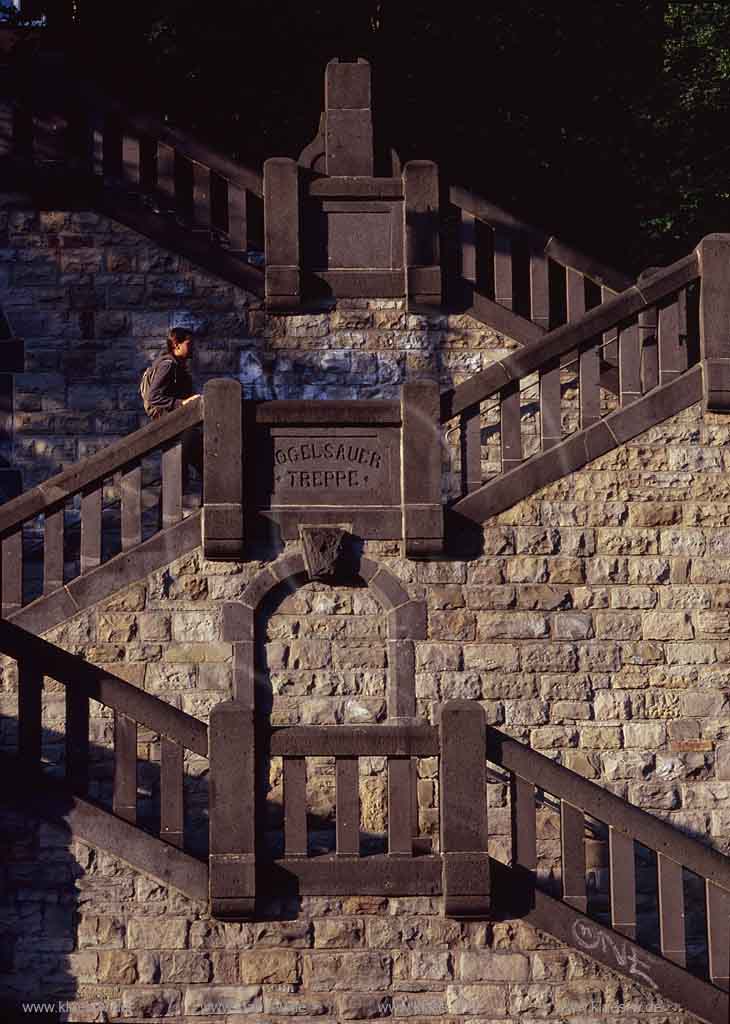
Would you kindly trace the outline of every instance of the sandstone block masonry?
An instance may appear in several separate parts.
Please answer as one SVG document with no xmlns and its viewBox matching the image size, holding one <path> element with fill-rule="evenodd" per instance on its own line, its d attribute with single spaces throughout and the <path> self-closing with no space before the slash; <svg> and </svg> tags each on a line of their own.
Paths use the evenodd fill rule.
<svg viewBox="0 0 730 1024">
<path fill-rule="evenodd" d="M 482 554 L 466 559 L 417 564 L 399 558 L 397 544 L 369 542 L 365 555 L 384 564 L 427 609 L 427 638 L 416 643 L 415 683 L 418 714 L 433 722 L 444 699 L 479 700 L 491 724 L 727 853 L 730 815 L 730 739 L 726 724 L 730 693 L 730 426 L 693 408 L 528 499 L 484 526 Z M 0 921 L 0 982 L 13 999 L 68 999 L 70 1020 L 375 1020 L 475 1022 L 513 1019 L 687 1022 L 649 989 L 630 984 L 518 922 L 461 924 L 443 919 L 439 900 L 359 897 L 268 903 L 254 923 L 235 925 L 210 921 L 206 909 L 110 857 L 24 815 L 4 815 L 8 861 Z M 27 372 L 16 380 L 16 457 L 28 486 L 140 424 L 137 380 L 173 322 L 188 321 L 199 331 L 196 380 L 232 373 L 257 397 L 393 397 L 404 379 L 436 375 L 446 388 L 512 350 L 513 343 L 465 317 L 410 315 L 395 302 L 363 302 L 289 318 L 269 315 L 251 298 L 119 226 L 89 213 L 34 212 L 19 202 L 0 211 L 7 246 L 0 251 L 0 300 L 27 346 Z M 48 638 L 201 719 L 231 694 L 231 647 L 221 639 L 221 604 L 237 599 L 270 555 L 252 548 L 246 563 L 208 563 L 197 549 L 52 630 Z M 264 652 L 258 668 L 266 712 L 276 723 L 379 723 L 385 718 L 388 653 L 383 612 L 366 588 L 310 584 L 293 590 L 258 624 Z M 387 813 L 385 764 L 375 757 L 359 763 L 363 850 L 381 850 Z M 316 851 L 332 848 L 334 766 L 325 758 L 308 763 L 311 842 Z M 208 761 L 188 753 L 185 764 L 187 846 L 202 856 L 207 852 Z M 159 737 L 139 730 L 139 821 L 153 823 L 159 811 Z M 110 800 L 112 719 L 102 705 L 92 705 L 92 798 Z M 65 708 L 62 688 L 48 679 L 44 692 L 44 756 L 51 771 L 62 768 Z M 502 778 L 489 774 L 490 853 L 501 860 L 510 858 L 510 799 Z M 438 764 L 425 757 L 417 765 L 420 831 L 438 838 Z M 546 801 L 538 817 L 540 872 L 546 885 L 560 878 L 554 808 Z M 14 665 L 0 665 L 0 745 L 14 750 L 18 683 Z M 606 838 L 597 830 L 586 845 L 592 907 L 606 907 Z M 281 763 L 270 764 L 265 821 L 259 823 L 273 851 L 281 840 Z M 483 453 L 488 470 L 493 449 L 488 415 L 483 424 Z M 641 912 L 648 922 L 653 900 L 649 885 Z"/>
<path fill-rule="evenodd" d="M 126 227 L 90 211 L 36 211 L 21 195 L 0 195 L 0 301 L 17 335 L 25 339 L 26 367 L 15 379 L 15 463 L 22 469 L 24 490 L 146 422 L 138 392 L 140 373 L 162 349 L 168 328 L 176 323 L 192 327 L 198 337 L 193 374 L 199 391 L 210 376 L 238 376 L 248 395 L 261 398 L 318 398 L 395 397 L 403 380 L 439 376 L 446 385 L 460 381 L 517 347 L 511 340 L 464 316 L 422 316 L 405 313 L 399 301 L 361 301 L 309 315 L 273 316 L 264 312 L 259 299 L 205 272 Z"/>
<path fill-rule="evenodd" d="M 486 1022 L 518 1019 L 593 1020 L 628 1023 L 686 1024 L 687 1018 L 652 991 L 632 984 L 520 922 L 458 922 L 442 918 L 438 899 L 354 897 L 338 899 L 311 898 L 268 904 L 259 920 L 243 924 L 211 921 L 205 907 L 140 874 L 112 856 L 70 839 L 64 831 L 24 817 L 2 818 L 10 843 L 8 873 L 14 898 L 3 904 L 3 997 L 28 1005 L 50 1000 L 67 1021 L 250 1021 L 254 1024 L 311 1020 L 324 1024 L 353 1020 Z"/>
<path fill-rule="evenodd" d="M 369 542 L 365 553 L 393 571 L 412 598 L 426 599 L 427 638 L 416 643 L 416 688 L 418 713 L 433 722 L 441 702 L 457 696 L 478 700 L 492 723 L 549 756 L 727 853 L 730 812 L 730 745 L 726 725 L 730 688 L 730 589 L 725 581 L 730 545 L 727 453 L 730 427 L 718 417 L 702 417 L 697 406 L 511 509 L 484 527 L 484 554 L 471 559 L 417 564 L 398 557 L 396 544 Z M 114 898 L 93 887 L 83 903 L 88 925 L 55 910 L 62 949 L 25 949 L 25 978 L 69 976 L 85 1000 L 119 1000 L 126 1013 L 181 1016 L 208 1013 L 221 987 L 220 1003 L 267 1020 L 301 1014 L 339 1020 L 375 1012 L 397 1019 L 493 1019 L 532 1014 L 562 1018 L 578 999 L 583 1018 L 615 1013 L 668 1013 L 646 989 L 634 989 L 519 925 L 459 925 L 441 919 L 438 901 L 307 901 L 284 922 L 282 908 L 272 907 L 270 920 L 239 927 L 255 956 L 231 966 L 233 928 L 208 921 L 180 896 L 166 896 L 164 931 L 143 920 L 152 912 L 131 893 L 150 880 L 121 881 L 130 870 L 119 866 L 102 875 Z M 214 704 L 230 695 L 231 647 L 220 640 L 221 603 L 237 599 L 265 562 L 207 563 L 198 549 L 54 629 L 48 637 L 204 720 Z M 292 591 L 258 625 L 266 654 L 257 667 L 273 721 L 279 723 L 379 722 L 384 719 L 387 652 L 383 612 L 365 588 L 310 583 Z M 26 914 L 42 926 L 45 905 L 38 852 L 18 821 L 9 915 Z M 381 849 L 387 812 L 385 764 L 375 757 L 360 763 L 362 849 Z M 331 850 L 334 797 L 333 765 L 325 758 L 308 762 L 311 841 L 314 850 Z M 203 855 L 206 847 L 207 761 L 187 755 L 187 829 L 191 846 Z M 91 717 L 95 760 L 93 796 L 105 802 L 110 796 L 111 719 L 99 705 Z M 139 733 L 140 818 L 154 820 L 159 753 L 157 736 Z M 509 859 L 509 793 L 497 774 L 489 781 L 490 853 Z M 419 818 L 422 832 L 437 835 L 439 770 L 433 758 L 419 760 Z M 540 874 L 547 885 L 560 877 L 555 810 L 547 802 L 538 815 Z M 62 759 L 63 693 L 50 681 L 45 692 L 45 755 L 51 764 Z M 605 837 L 598 830 L 587 843 L 589 889 L 595 909 L 605 905 L 608 878 Z M 273 851 L 281 839 L 281 764 L 270 765 L 267 817 L 261 824 Z M 5 664 L 2 676 L 3 743 L 12 747 L 16 694 L 14 666 Z M 90 863 L 109 864 L 106 853 L 88 850 L 63 876 L 82 878 Z M 217 957 L 194 944 L 203 926 L 218 936 Z M 648 922 L 653 900 L 650 885 L 639 914 Z M 701 923 L 689 915 L 688 936 Z"/>
</svg>

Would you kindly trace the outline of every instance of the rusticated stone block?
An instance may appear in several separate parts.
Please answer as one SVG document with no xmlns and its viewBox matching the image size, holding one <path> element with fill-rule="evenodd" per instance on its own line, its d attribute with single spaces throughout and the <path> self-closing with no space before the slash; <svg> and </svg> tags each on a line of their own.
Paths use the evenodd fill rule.
<svg viewBox="0 0 730 1024">
<path fill-rule="evenodd" d="M 681 521 L 681 506 L 674 504 L 661 504 L 650 502 L 632 503 L 629 509 L 629 525 L 634 526 L 653 526 L 672 525 Z"/>
<path fill-rule="evenodd" d="M 112 614 L 100 613 L 97 617 L 97 639 L 103 643 L 127 643 L 134 639 L 137 634 L 138 628 L 136 617 L 132 614 L 126 614 L 118 612 Z"/>
<path fill-rule="evenodd" d="M 613 529 L 599 529 L 597 533 L 596 546 L 599 553 L 606 555 L 636 555 L 657 554 L 659 550 L 658 531 L 648 529 L 642 530 L 623 527 L 617 530 Z"/>
<path fill-rule="evenodd" d="M 330 643 L 326 640 L 311 639 L 304 641 L 292 641 L 289 650 L 289 669 L 311 669 L 324 668 L 330 665 L 332 660 L 332 652 Z"/>
<path fill-rule="evenodd" d="M 693 639 L 693 629 L 690 617 L 686 612 L 651 611 L 643 613 L 642 620 L 642 630 L 644 639 L 670 640 Z"/>
<path fill-rule="evenodd" d="M 579 774 L 588 779 L 595 779 L 599 777 L 600 771 L 600 761 L 598 755 L 591 754 L 580 750 L 563 750 L 561 753 L 561 762 L 566 768 Z M 536 976 L 536 981 L 541 979 Z"/>
<path fill-rule="evenodd" d="M 586 701 L 554 701 L 550 706 L 550 717 L 552 722 L 570 722 L 578 720 L 587 720 L 591 718 L 592 708 L 591 704 Z"/>
<path fill-rule="evenodd" d="M 561 643 L 541 644 L 525 643 L 521 648 L 521 663 L 523 671 L 574 672 L 577 667 L 577 651 L 573 645 Z"/>
<path fill-rule="evenodd" d="M 185 642 L 217 642 L 221 637 L 220 615 L 217 609 L 208 609 L 210 610 L 175 612 L 172 616 L 172 636 L 174 641 Z"/>
<path fill-rule="evenodd" d="M 653 750 L 660 749 L 666 741 L 667 727 L 663 722 L 634 722 L 623 724 L 624 746 L 628 748 L 639 748 L 647 750 Z"/>
<path fill-rule="evenodd" d="M 160 979 L 163 983 L 184 984 L 206 984 L 212 980 L 212 965 L 210 956 L 206 953 L 191 951 L 180 951 L 182 952 L 164 953 L 159 954 L 159 963 Z"/>
<path fill-rule="evenodd" d="M 655 759 L 652 753 L 641 751 L 621 751 L 605 753 L 601 757 L 605 778 L 611 781 L 624 780 L 622 779 L 633 780 L 649 776 L 654 769 Z"/>
<path fill-rule="evenodd" d="M 124 946 L 125 928 L 123 921 L 118 917 L 106 915 L 97 916 L 98 915 L 84 915 L 80 918 L 77 935 L 77 942 L 80 949 L 91 947 L 103 949 L 120 949 Z"/>
<path fill-rule="evenodd" d="M 193 1016 L 211 1014 L 244 1014 L 261 1013 L 263 1009 L 263 1001 L 261 988 L 257 986 L 192 986 L 186 989 L 184 1000 L 184 1013 Z"/>
<path fill-rule="evenodd" d="M 494 670 L 502 670 L 513 672 L 519 670 L 519 651 L 513 644 L 466 644 L 463 649 L 464 655 L 464 667 L 468 669 L 472 668 Z"/>
<path fill-rule="evenodd" d="M 311 947 L 313 940 L 313 927 L 311 921 L 304 920 L 296 921 L 272 921 L 257 923 L 251 926 L 252 937 L 250 941 L 253 948 L 261 947 L 266 948 L 306 948 Z"/>
<path fill-rule="evenodd" d="M 595 613 L 595 628 L 597 639 L 615 639 L 626 640 L 641 639 L 642 633 L 642 621 L 640 613 L 624 612 L 600 611 Z"/>
<path fill-rule="evenodd" d="M 505 560 L 504 569 L 505 581 L 512 583 L 545 583 L 548 579 L 548 561 L 544 558 L 538 557 L 516 556 Z"/>
<path fill-rule="evenodd" d="M 494 587 L 470 587 L 464 590 L 467 607 L 472 610 L 497 610 L 515 607 L 517 597 L 517 589 L 513 586 L 498 586 Z M 531 605 L 523 605 L 523 607 L 534 607 Z"/>
<path fill-rule="evenodd" d="M 315 948 L 343 949 L 354 948 L 364 945 L 365 934 L 364 921 L 360 918 L 333 918 L 321 919 L 315 923 L 314 940 Z"/>
<path fill-rule="evenodd" d="M 299 958 L 296 952 L 288 950 L 272 950 L 260 951 L 250 950 L 241 954 L 239 964 L 241 981 L 244 985 L 279 984 L 296 984 L 299 980 Z"/>
<path fill-rule="evenodd" d="M 661 782 L 644 782 L 640 783 L 630 783 L 629 788 L 629 797 L 632 803 L 643 808 L 668 811 L 678 809 L 681 803 L 680 792 L 677 786 Z"/>
<path fill-rule="evenodd" d="M 505 715 L 505 721 L 507 725 L 542 725 L 548 721 L 548 707 L 544 702 L 535 700 L 516 700 L 514 701 L 505 701 L 504 707 Z"/>
<path fill-rule="evenodd" d="M 584 748 L 601 750 L 620 749 L 622 742 L 622 734 L 620 726 L 580 726 L 580 745 Z"/>
<path fill-rule="evenodd" d="M 462 646 L 457 643 L 430 643 L 428 644 L 417 644 L 416 649 L 416 672 L 437 672 L 448 670 L 457 670 L 461 667 L 462 657 Z"/>
<path fill-rule="evenodd" d="M 726 637 L 730 636 L 730 615 L 725 611 L 701 611 L 696 614 L 695 620 L 697 625 L 697 635 L 701 637 Z"/>
<path fill-rule="evenodd" d="M 593 636 L 593 619 L 591 613 L 573 612 L 558 612 L 552 618 L 552 633 L 555 639 L 572 640 L 580 640 L 587 639 Z"/>
<path fill-rule="evenodd" d="M 428 591 L 428 602 L 429 606 L 437 610 L 452 610 L 464 607 L 465 603 L 464 591 L 461 587 L 454 585 L 432 586 Z"/>
<path fill-rule="evenodd" d="M 126 1017 L 149 1018 L 158 1019 L 170 1016 L 174 1017 L 179 1015 L 183 1007 L 182 994 L 180 990 L 163 988 L 145 989 L 135 987 L 122 993 L 122 1015 Z"/>
<path fill-rule="evenodd" d="M 136 957 L 134 953 L 120 950 L 115 951 L 100 951 L 98 959 L 98 981 L 110 984 L 118 984 L 127 985 L 134 984 L 138 979 Z"/>
<path fill-rule="evenodd" d="M 165 916 L 161 918 L 136 918 L 129 922 L 127 942 L 131 949 L 182 949 L 187 947 L 189 923 L 186 918 Z"/>
<path fill-rule="evenodd" d="M 604 587 L 587 587 L 577 586 L 572 589 L 571 597 L 572 599 L 572 606 L 577 610 L 608 608 L 610 603 L 610 593 L 608 589 Z"/>
<path fill-rule="evenodd" d="M 394 993 L 392 1006 L 393 1014 L 402 1019 L 434 1019 L 442 1016 L 447 1010 L 446 996 L 444 992 L 434 991 L 435 992 L 401 991 Z"/>
<path fill-rule="evenodd" d="M 508 1013 L 507 999 L 509 990 L 505 985 L 483 984 L 462 985 L 454 984 L 447 987 L 446 997 L 448 1013 L 456 1015 L 474 1015 L 485 1016 L 493 1018 L 506 1017 Z M 512 1015 L 519 1016 L 519 1012 L 510 1011 Z"/>
<path fill-rule="evenodd" d="M 345 646 L 335 646 L 333 653 L 333 663 L 336 668 L 385 668 L 386 660 L 384 648 L 368 645 L 353 644 Z M 290 667 L 298 667 L 293 665 L 290 656 Z M 312 668 L 321 666 L 308 666 Z"/>
<path fill-rule="evenodd" d="M 168 641 L 171 637 L 171 622 L 169 614 L 162 612 L 144 612 L 137 617 L 137 624 L 140 637 L 143 641 Z"/>
<path fill-rule="evenodd" d="M 381 991 L 390 987 L 392 966 L 391 956 L 374 952 L 348 952 L 346 953 L 303 953 L 304 983 L 310 991 Z"/>
<path fill-rule="evenodd" d="M 491 522 L 484 532 L 483 550 L 485 555 L 490 555 L 495 556 L 515 554 L 515 546 L 514 531 L 512 527 L 508 526 L 495 525 Z"/>
<path fill-rule="evenodd" d="M 467 566 L 462 562 L 436 561 L 438 562 L 419 562 L 416 566 L 416 578 L 419 583 L 430 584 L 457 584 L 466 582 Z"/>
<path fill-rule="evenodd" d="M 429 635 L 431 640 L 472 641 L 476 639 L 476 619 L 474 613 L 463 610 L 445 612 L 431 612 L 429 616 Z"/>
<path fill-rule="evenodd" d="M 715 753 L 715 767 L 716 779 L 726 781 L 730 780 L 730 743 L 726 741 L 716 744 Z"/>
<path fill-rule="evenodd" d="M 505 639 L 537 639 L 547 637 L 549 633 L 548 621 L 544 615 L 537 613 L 507 611 L 509 612 L 481 612 L 477 617 L 476 640 Z"/>
<path fill-rule="evenodd" d="M 252 930 L 247 924 L 209 920 L 191 922 L 189 937 L 189 945 L 191 949 L 203 948 L 208 949 L 227 949 L 249 948 L 253 942 Z"/>
<path fill-rule="evenodd" d="M 463 952 L 459 954 L 459 976 L 463 981 L 472 982 L 501 982 L 525 982 L 529 979 L 530 962 L 528 957 L 520 953 L 492 953 L 487 950 L 475 952 Z"/>
<path fill-rule="evenodd" d="M 532 555 L 541 554 L 557 554 L 561 547 L 561 533 L 557 528 L 535 527 L 519 527 L 514 530 L 515 538 L 515 551 L 517 555 L 528 554 Z"/>
<path fill-rule="evenodd" d="M 615 587 L 611 589 L 610 596 L 611 607 L 615 609 L 636 609 L 653 608 L 658 602 L 658 592 L 652 588 L 631 586 L 633 587 Z"/>
<path fill-rule="evenodd" d="M 548 611 L 560 608 L 570 608 L 572 601 L 571 591 L 567 586 L 537 585 L 524 584 L 518 587 L 491 588 L 490 592 L 503 590 L 512 593 L 517 607 L 522 609 L 533 610 L 543 610 Z M 511 607 L 512 605 L 506 605 L 502 607 Z M 496 604 L 491 606 L 497 608 Z"/>
<path fill-rule="evenodd" d="M 580 558 L 560 556 L 548 559 L 547 563 L 548 569 L 548 578 L 551 585 L 584 583 L 586 577 L 586 565 L 590 565 L 590 561 Z"/>
</svg>

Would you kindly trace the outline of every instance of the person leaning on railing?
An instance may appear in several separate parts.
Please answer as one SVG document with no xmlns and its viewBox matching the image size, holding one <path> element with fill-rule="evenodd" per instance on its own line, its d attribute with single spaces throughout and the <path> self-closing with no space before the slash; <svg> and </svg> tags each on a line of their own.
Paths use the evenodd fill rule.
<svg viewBox="0 0 730 1024">
<path fill-rule="evenodd" d="M 179 327 L 170 329 L 166 344 L 166 351 L 157 358 L 149 370 L 149 389 L 145 404 L 146 411 L 153 420 L 180 407 L 200 395 L 193 393 L 193 382 L 187 364 L 192 354 L 193 338 L 190 331 Z M 182 433 L 183 491 L 187 489 L 190 465 L 195 469 L 202 483 L 203 477 L 203 447 L 202 432 L 198 426 L 191 426 Z"/>
</svg>

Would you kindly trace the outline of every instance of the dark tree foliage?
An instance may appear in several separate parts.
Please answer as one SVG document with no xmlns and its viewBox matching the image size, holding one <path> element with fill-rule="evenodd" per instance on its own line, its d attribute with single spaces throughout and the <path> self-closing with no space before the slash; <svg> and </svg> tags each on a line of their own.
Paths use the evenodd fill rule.
<svg viewBox="0 0 730 1024">
<path fill-rule="evenodd" d="M 730 231 L 730 146 L 725 129 L 730 101 L 730 6 L 724 3 L 670 3 L 660 0 L 586 0 L 580 5 L 514 0 L 450 0 L 350 0 L 324 3 L 175 0 L 55 0 L 49 31 L 58 32 L 81 66 L 133 106 L 161 113 L 246 163 L 258 163 L 272 155 L 296 155 L 315 133 L 322 102 L 324 64 L 332 57 L 367 57 L 373 64 L 376 127 L 404 157 L 437 159 L 447 180 L 467 186 L 627 272 L 664 263 L 685 254 L 707 231 Z"/>
</svg>

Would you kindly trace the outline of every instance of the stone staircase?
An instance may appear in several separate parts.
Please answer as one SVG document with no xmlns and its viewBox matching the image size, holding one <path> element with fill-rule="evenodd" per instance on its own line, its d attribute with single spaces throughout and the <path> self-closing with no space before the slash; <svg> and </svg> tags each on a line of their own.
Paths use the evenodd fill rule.
<svg viewBox="0 0 730 1024">
<path fill-rule="evenodd" d="M 201 544 L 200 514 L 184 517 L 179 436 L 187 427 L 205 422 L 205 399 L 200 399 L 57 475 L 0 508 L 4 620 L 0 624 L 0 651 L 18 664 L 18 750 L 6 763 L 5 779 L 23 779 L 4 798 L 65 822 L 75 835 L 197 899 L 208 898 L 214 914 L 235 919 L 255 913 L 256 895 L 290 887 L 299 894 L 340 895 L 352 892 L 442 896 L 447 915 L 519 917 L 712 1023 L 727 1019 L 727 965 L 730 960 L 730 869 L 728 859 L 488 726 L 478 703 L 456 701 L 442 705 L 439 724 L 271 728 L 237 700 L 217 704 L 209 726 L 36 636 Z M 447 424 L 458 416 L 481 455 L 482 401 L 500 398 L 502 471 L 460 496 L 449 507 L 453 530 L 459 518 L 480 523 L 542 486 L 697 401 L 723 398 L 709 360 L 694 362 L 676 330 L 678 295 L 702 279 L 712 294 L 713 262 L 726 242 L 722 235 L 704 240 L 697 252 L 486 371 L 442 397 L 442 418 Z M 236 835 L 235 807 L 247 790 L 254 807 L 255 750 L 284 758 L 285 799 L 282 847 L 261 851 L 251 817 L 244 817 L 251 832 L 243 847 L 227 847 L 225 836 Z M 386 757 L 395 780 L 389 852 L 361 857 L 351 765 L 360 757 Z M 521 429 L 520 384 L 539 388 L 541 422 L 560 426 L 554 382 L 567 372 L 559 357 L 577 346 L 579 353 L 578 394 L 565 400 L 576 431 L 565 440 L 540 430 L 541 448 L 519 460 Z M 335 851 L 312 858 L 309 851 L 305 789 L 308 758 L 339 758 Z M 438 759 L 441 815 L 437 837 L 413 836 L 409 824 L 409 762 L 416 756 Z M 60 681 L 66 693 L 63 778 L 47 778 L 41 770 L 41 686 L 44 676 Z M 184 752 L 210 759 L 211 782 L 220 802 L 210 804 L 211 841 L 185 846 L 197 826 L 184 820 Z M 112 787 L 94 788 L 89 724 L 92 698 L 114 716 Z M 158 812 L 138 813 L 136 740 L 142 732 L 160 745 Z M 505 863 L 486 856 L 490 835 L 485 786 L 496 783 L 508 789 L 511 825 L 510 854 Z M 542 875 L 536 845 L 536 813 L 549 804 L 558 810 L 561 855 L 559 876 Z M 601 403 L 596 350 L 610 329 L 617 328 L 620 395 Z M 23 549 L 23 524 L 35 524 L 35 537 L 42 537 L 43 594 L 30 601 Z M 143 461 L 157 455 L 161 468 L 161 518 L 145 526 Z M 80 557 L 71 579 L 64 551 L 64 507 L 78 497 L 80 509 Z M 609 885 L 602 893 L 586 887 L 586 850 L 598 841 L 607 847 Z M 654 856 L 657 917 L 652 923 L 636 911 L 647 849 Z M 704 908 L 705 938 L 694 936 L 691 960 L 683 924 L 698 900 Z M 104 505 L 118 501 L 118 552 L 104 545 Z M 205 854 L 240 863 L 233 876 L 212 875 Z M 231 771 L 232 747 L 250 734 L 252 757 Z M 241 646 L 241 609 L 232 605 L 225 639 Z M 659 329 L 650 336 L 640 318 L 657 306 Z M 297 570 L 288 557 L 286 570 L 273 564 L 268 586 Z M 685 889 L 683 871 L 701 881 L 700 894 Z M 704 312 L 703 342 L 712 337 L 710 314 Z M 466 441 L 466 466 L 476 466 L 475 450 Z"/>
<path fill-rule="evenodd" d="M 229 159 L 187 134 L 146 113 L 132 112 L 66 67 L 60 54 L 35 54 L 31 68 L 11 61 L 0 70 L 5 98 L 0 111 L 0 182 L 7 190 L 21 189 L 47 208 L 90 208 L 121 223 L 227 281 L 263 298 L 266 251 L 264 216 L 264 179 L 260 170 Z M 460 186 L 451 186 L 442 214 L 443 257 L 441 261 L 446 305 L 454 311 L 463 312 L 526 347 L 538 342 L 547 330 L 572 321 L 629 286 L 631 279 Z M 298 157 L 302 172 L 320 175 L 324 143 L 320 134 Z M 602 383 L 616 392 L 616 346 L 607 339 L 601 357 Z M 44 81 L 54 80 L 53 96 L 49 96 Z M 401 164 L 393 150 L 394 174 Z"/>
<path fill-rule="evenodd" d="M 486 724 L 477 702 L 446 702 L 437 727 L 410 720 L 374 726 L 273 727 L 235 700 L 222 703 L 208 725 L 38 636 L 201 544 L 201 514 L 184 515 L 180 434 L 206 420 L 200 399 L 64 471 L 0 507 L 1 592 L 0 653 L 18 664 L 18 751 L 4 755 L 3 802 L 64 823 L 72 833 L 232 919 L 254 914 L 257 896 L 278 886 L 301 895 L 401 894 L 441 896 L 447 916 L 524 920 L 712 1024 L 727 1021 L 730 950 L 730 860 Z M 690 256 L 634 284 L 466 191 L 450 190 L 459 236 L 445 262 L 447 303 L 515 339 L 523 348 L 440 396 L 448 542 L 473 524 L 482 525 L 521 500 L 701 400 L 707 409 L 727 409 L 730 390 L 723 346 L 727 315 L 727 236 L 709 236 Z M 28 106 L 5 104 L 4 184 L 20 180 L 35 195 L 90 205 L 253 293 L 264 296 L 261 179 L 163 125 L 77 92 L 71 113 L 61 118 L 46 106 L 45 121 Z M 359 757 L 384 757 L 393 780 L 387 853 L 361 857 L 354 765 Z M 254 813 L 240 826 L 241 807 L 254 808 L 256 757 L 283 757 L 286 801 L 280 849 L 260 850 Z M 313 858 L 308 838 L 307 758 L 336 759 L 337 815 L 334 852 Z M 411 761 L 420 756 L 438 761 L 441 816 L 436 837 L 413 836 Z M 60 778 L 43 769 L 42 689 L 44 676 L 64 686 L 66 713 Z M 199 843 L 199 822 L 186 821 L 183 795 L 185 751 L 210 761 L 210 843 Z M 111 785 L 96 787 L 89 725 L 92 699 L 114 718 Z M 142 732 L 159 746 L 159 791 L 151 818 L 138 809 L 137 740 Z M 509 793 L 509 856 L 500 860 L 487 854 L 491 831 L 485 795 L 488 785 L 501 785 Z M 559 818 L 560 870 L 551 880 L 540 871 L 535 814 L 551 806 Z M 587 844 L 604 844 L 610 870 L 602 892 L 586 887 Z M 656 912 L 651 918 L 636 912 L 648 851 L 653 859 Z M 700 900 L 705 932 L 689 956 L 685 922 Z M 231 736 L 249 738 L 248 756 L 235 761 Z M 228 612 L 233 623 L 248 615 L 249 605 Z M 699 883 L 693 896 L 683 883 L 688 871 Z M 75 140 L 77 163 L 67 163 L 69 140 Z M 225 639 L 244 644 L 235 630 Z"/>
<path fill-rule="evenodd" d="M 521 919 L 712 1024 L 727 1021 L 730 950 L 730 860 L 488 725 L 477 702 L 451 701 L 441 706 L 438 727 L 421 724 L 273 728 L 234 700 L 217 705 L 208 725 L 6 620 L 0 624 L 0 653 L 18 663 L 18 752 L 2 754 L 3 780 L 0 802 L 66 828 L 72 835 L 197 901 L 210 902 L 214 916 L 239 920 L 255 915 L 257 895 L 292 892 L 300 896 L 411 895 L 441 896 L 447 917 Z M 413 756 L 436 758 L 440 790 L 440 827 L 429 843 L 411 835 L 406 786 L 390 788 L 388 853 L 361 856 L 359 813 L 351 791 L 358 757 L 386 756 L 392 776 L 406 783 Z M 284 756 L 283 847 L 268 853 L 257 841 L 244 856 L 239 845 L 243 831 L 255 838 L 254 777 L 257 757 Z M 304 783 L 309 757 L 335 756 L 337 787 L 336 836 L 334 852 L 314 856 L 309 844 Z M 184 764 L 189 752 L 208 761 L 210 847 L 190 853 L 191 835 L 197 824 L 185 810 Z M 66 710 L 60 761 L 42 766 L 47 738 L 41 722 L 43 677 L 63 684 Z M 507 787 L 511 832 L 508 860 L 491 859 L 486 852 L 492 835 L 486 794 L 490 786 Z M 537 815 L 553 804 L 559 820 L 560 870 L 557 877 L 544 877 L 538 856 Z M 138 739 L 159 745 L 159 765 L 153 798 L 156 814 L 141 816 L 138 795 Z M 587 887 L 586 851 L 598 843 L 607 848 L 610 884 L 603 894 Z M 91 700 L 114 719 L 111 750 L 90 741 Z M 705 931 L 688 967 L 685 922 L 697 901 L 704 906 Z M 655 859 L 656 917 L 637 912 L 638 892 L 646 893 L 646 852 Z M 688 871 L 701 885 L 693 897 L 682 880 Z M 110 785 L 102 756 L 113 759 Z M 227 614 L 232 626 L 240 617 L 238 605 Z"/>
</svg>

